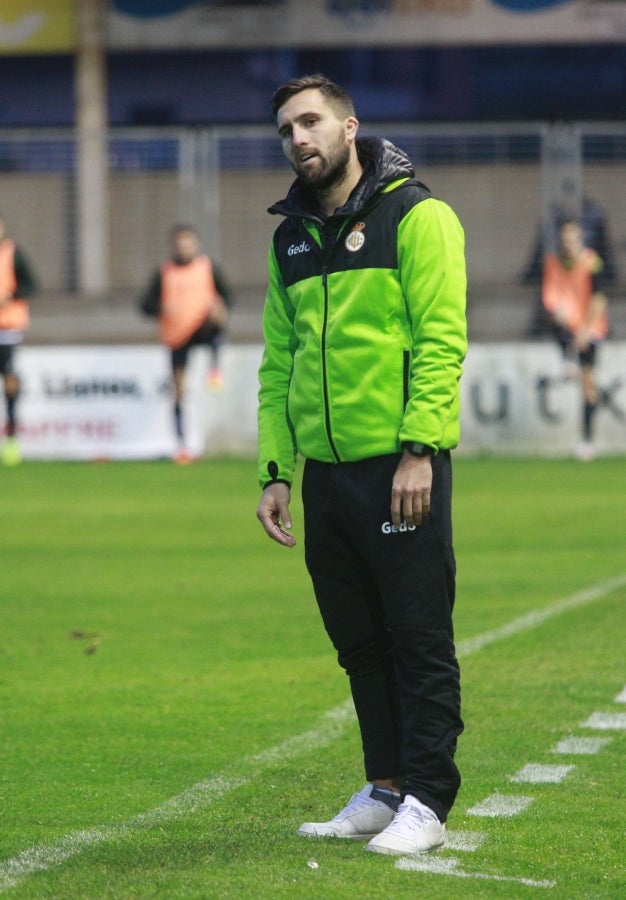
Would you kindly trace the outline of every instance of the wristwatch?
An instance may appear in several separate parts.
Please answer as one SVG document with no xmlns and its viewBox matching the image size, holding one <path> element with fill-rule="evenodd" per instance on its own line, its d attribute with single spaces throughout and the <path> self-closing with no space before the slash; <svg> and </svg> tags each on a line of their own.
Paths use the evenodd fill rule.
<svg viewBox="0 0 626 900">
<path fill-rule="evenodd" d="M 413 456 L 420 458 L 435 455 L 436 451 L 432 446 L 418 442 L 405 441 L 402 444 L 403 449 L 409 452 Z"/>
</svg>

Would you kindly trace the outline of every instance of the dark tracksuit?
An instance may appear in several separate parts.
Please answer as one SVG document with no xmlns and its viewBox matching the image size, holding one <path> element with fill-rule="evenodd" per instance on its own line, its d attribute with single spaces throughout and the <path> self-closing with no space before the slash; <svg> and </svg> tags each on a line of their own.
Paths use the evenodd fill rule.
<svg viewBox="0 0 626 900">
<path fill-rule="evenodd" d="M 418 797 L 444 821 L 458 791 L 460 776 L 453 759 L 457 736 L 461 733 L 459 668 L 455 656 L 452 621 L 455 592 L 455 567 L 451 528 L 451 468 L 449 451 L 441 451 L 433 460 L 433 485 L 430 516 L 418 527 L 399 532 L 390 524 L 390 487 L 399 456 L 394 454 L 352 463 L 329 464 L 306 460 L 303 481 L 306 541 L 306 560 L 326 630 L 348 675 L 362 738 L 367 780 L 404 775 L 404 791 Z"/>
</svg>

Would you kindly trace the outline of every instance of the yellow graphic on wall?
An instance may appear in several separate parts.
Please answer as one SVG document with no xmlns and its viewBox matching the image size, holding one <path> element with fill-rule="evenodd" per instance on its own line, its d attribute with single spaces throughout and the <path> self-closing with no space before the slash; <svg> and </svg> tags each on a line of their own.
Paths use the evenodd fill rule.
<svg viewBox="0 0 626 900">
<path fill-rule="evenodd" d="M 74 41 L 74 0 L 3 0 L 0 4 L 0 55 L 45 52 L 54 52 L 71 51 Z"/>
</svg>

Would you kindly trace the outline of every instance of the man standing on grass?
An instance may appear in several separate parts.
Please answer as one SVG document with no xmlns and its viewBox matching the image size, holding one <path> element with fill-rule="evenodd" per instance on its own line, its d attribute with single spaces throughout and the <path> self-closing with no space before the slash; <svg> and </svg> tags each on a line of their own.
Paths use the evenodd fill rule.
<svg viewBox="0 0 626 900">
<path fill-rule="evenodd" d="M 459 381 L 466 348 L 464 238 L 454 212 L 416 180 L 408 157 L 385 139 L 357 139 L 358 124 L 350 95 L 322 75 L 294 79 L 277 90 L 271 100 L 283 149 L 297 176 L 286 198 L 269 209 L 286 218 L 275 232 L 269 256 L 269 285 L 264 314 L 265 351 L 260 370 L 259 439 L 259 479 L 264 491 L 256 514 L 268 535 L 281 545 L 292 548 L 290 490 L 297 453 L 305 458 L 303 489 L 306 561 L 324 624 L 349 678 L 361 733 L 367 783 L 331 821 L 303 823 L 300 835 L 368 839 L 367 850 L 383 853 L 427 852 L 444 845 L 446 820 L 461 782 L 454 760 L 457 738 L 462 731 L 459 670 L 454 648 L 452 614 L 455 592 L 455 562 L 452 543 L 450 450 L 459 440 Z"/>
</svg>

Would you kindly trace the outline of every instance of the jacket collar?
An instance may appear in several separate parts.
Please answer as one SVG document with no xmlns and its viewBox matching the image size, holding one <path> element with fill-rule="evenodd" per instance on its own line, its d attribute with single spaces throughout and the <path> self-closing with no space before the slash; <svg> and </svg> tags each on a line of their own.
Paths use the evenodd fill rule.
<svg viewBox="0 0 626 900">
<path fill-rule="evenodd" d="M 350 195 L 345 205 L 336 211 L 334 215 L 351 216 L 358 212 L 369 199 L 394 180 L 414 177 L 413 167 L 407 155 L 388 140 L 374 137 L 357 139 L 356 147 L 359 160 L 363 168 L 362 176 Z M 320 219 L 326 218 L 320 209 L 313 192 L 297 178 L 292 184 L 286 197 L 271 206 L 267 211 L 271 214 Z"/>
</svg>

